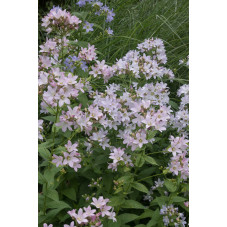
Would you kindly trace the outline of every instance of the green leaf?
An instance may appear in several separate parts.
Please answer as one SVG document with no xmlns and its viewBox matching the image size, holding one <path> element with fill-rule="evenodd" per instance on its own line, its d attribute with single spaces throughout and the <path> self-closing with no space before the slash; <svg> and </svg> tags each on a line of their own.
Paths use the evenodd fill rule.
<svg viewBox="0 0 227 227">
<path fill-rule="evenodd" d="M 107 163 L 108 159 L 108 155 L 104 154 L 100 155 L 95 157 L 94 166 L 99 165 L 105 163 Z"/>
<path fill-rule="evenodd" d="M 164 184 L 169 192 L 175 192 L 177 190 L 177 186 L 176 183 L 173 182 L 169 180 L 165 180 L 165 183 Z"/>
<path fill-rule="evenodd" d="M 138 154 L 136 160 L 135 165 L 138 167 L 142 167 L 145 161 L 144 156 L 143 158 L 142 154 Z"/>
<path fill-rule="evenodd" d="M 133 176 L 131 175 L 128 175 L 120 177 L 117 181 L 119 182 L 123 181 L 123 183 L 128 183 L 132 182 L 133 178 Z"/>
<path fill-rule="evenodd" d="M 62 191 L 62 195 L 63 194 L 70 199 L 76 201 L 76 192 L 74 188 L 67 188 L 69 189 L 65 189 Z"/>
<path fill-rule="evenodd" d="M 138 218 L 139 216 L 135 214 L 125 213 L 123 214 L 122 214 L 118 216 L 118 220 L 122 221 L 121 222 L 121 224 L 124 224 L 132 221 Z"/>
<path fill-rule="evenodd" d="M 44 172 L 44 176 L 48 183 L 48 187 L 50 187 L 54 186 L 54 178 L 56 174 L 56 173 L 60 171 L 60 168 L 56 168 L 55 166 L 51 166 L 53 167 L 49 169 L 48 167 Z"/>
<path fill-rule="evenodd" d="M 148 138 L 147 139 L 149 140 L 153 138 L 154 138 L 158 131 L 157 130 L 151 131 L 153 130 L 148 130 L 147 132 Z"/>
<path fill-rule="evenodd" d="M 52 116 L 47 116 L 41 118 L 43 119 L 51 122 L 55 122 L 56 118 L 57 117 L 50 115 Z"/>
<path fill-rule="evenodd" d="M 138 218 L 138 219 L 142 219 L 147 218 L 152 216 L 154 212 L 153 210 L 145 210 L 144 213 L 141 214 Z"/>
<path fill-rule="evenodd" d="M 159 221 L 161 217 L 159 209 L 156 209 L 152 216 L 152 219 L 148 222 L 147 227 L 151 227 L 156 226 Z"/>
<path fill-rule="evenodd" d="M 110 201 L 108 205 L 113 206 L 117 206 L 122 205 L 125 201 L 125 199 L 121 196 L 115 196 L 111 198 L 110 197 Z"/>
<path fill-rule="evenodd" d="M 82 93 L 77 97 L 79 101 L 85 109 L 86 106 L 87 108 L 88 103 L 88 99 L 85 93 Z"/>
<path fill-rule="evenodd" d="M 163 196 L 159 196 L 161 197 L 156 197 L 150 204 L 150 205 L 154 205 L 158 204 L 160 207 L 165 204 L 169 201 L 169 197 Z"/>
<path fill-rule="evenodd" d="M 38 224 L 43 224 L 44 221 L 51 220 L 56 217 L 56 215 L 63 209 L 61 208 L 57 208 L 59 209 L 54 209 L 49 211 L 46 215 L 43 215 L 39 216 L 39 219 Z"/>
<path fill-rule="evenodd" d="M 60 209 L 71 208 L 68 204 L 62 201 L 53 201 L 51 202 L 50 202 L 47 204 L 48 208 L 56 208 Z"/>
<path fill-rule="evenodd" d="M 54 144 L 53 140 L 52 139 L 48 139 L 47 141 L 38 145 L 38 147 L 43 148 L 49 148 L 53 146 Z"/>
<path fill-rule="evenodd" d="M 75 43 L 77 45 L 84 48 L 87 48 L 89 43 L 85 41 L 79 41 Z"/>
<path fill-rule="evenodd" d="M 44 108 L 47 109 L 48 112 L 53 115 L 56 115 L 56 111 L 52 108 L 47 106 L 47 107 Z"/>
<path fill-rule="evenodd" d="M 81 12 L 72 12 L 71 14 L 83 20 L 83 22 L 86 18 L 88 14 L 88 12 L 83 11 Z"/>
<path fill-rule="evenodd" d="M 62 153 L 67 151 L 66 147 L 62 146 L 60 146 L 55 149 L 54 150 L 54 154 L 58 155 L 62 154 Z"/>
<path fill-rule="evenodd" d="M 145 209 L 145 207 L 140 203 L 134 200 L 126 200 L 125 203 L 120 207 L 125 208 L 140 209 Z"/>
<path fill-rule="evenodd" d="M 51 154 L 48 149 L 47 149 L 43 147 L 39 147 L 38 150 L 39 153 L 42 158 L 49 160 L 51 159 Z"/>
<path fill-rule="evenodd" d="M 173 200 L 171 201 L 176 202 L 182 202 L 186 201 L 186 198 L 181 197 L 177 196 L 173 197 Z"/>
<path fill-rule="evenodd" d="M 52 189 L 48 189 L 46 193 L 46 196 L 51 199 L 55 201 L 59 201 L 59 199 L 58 192 L 56 190 Z"/>
<path fill-rule="evenodd" d="M 142 184 L 137 182 L 133 182 L 132 185 L 132 187 L 142 192 L 147 193 L 149 192 L 147 188 L 145 188 L 147 187 Z"/>
<path fill-rule="evenodd" d="M 177 103 L 174 102 L 170 100 L 169 103 L 173 109 L 174 108 L 176 110 L 178 110 L 178 106 Z"/>
<path fill-rule="evenodd" d="M 146 161 L 151 164 L 154 165 L 158 165 L 158 164 L 155 160 L 155 159 L 149 156 L 145 156 L 145 161 Z"/>
<path fill-rule="evenodd" d="M 38 183 L 43 184 L 47 182 L 44 176 L 38 171 Z"/>
</svg>

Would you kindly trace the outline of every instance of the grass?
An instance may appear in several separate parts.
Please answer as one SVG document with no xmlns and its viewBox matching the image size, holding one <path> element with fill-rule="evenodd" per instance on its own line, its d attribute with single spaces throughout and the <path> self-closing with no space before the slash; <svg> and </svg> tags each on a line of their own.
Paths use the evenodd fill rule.
<svg viewBox="0 0 227 227">
<path fill-rule="evenodd" d="M 107 0 L 102 2 L 114 9 L 116 15 L 113 22 L 111 23 L 111 27 L 114 31 L 114 35 L 112 38 L 102 37 L 102 36 L 97 39 L 92 37 L 88 38 L 89 42 L 95 45 L 102 54 L 101 58 L 106 60 L 106 62 L 111 63 L 125 55 L 130 49 L 135 49 L 138 43 L 143 42 L 146 38 L 156 37 L 160 38 L 164 41 L 168 58 L 167 67 L 173 70 L 177 79 L 181 79 L 171 86 L 177 89 L 183 82 L 188 81 L 188 69 L 178 65 L 180 59 L 187 57 L 189 53 L 189 0 Z M 52 1 L 39 1 L 39 16 L 44 16 L 53 5 L 59 5 L 63 8 L 65 8 L 71 12 L 76 11 L 83 11 L 84 8 L 81 9 L 75 5 L 76 1 L 70 0 L 62 1 L 58 0 Z M 44 35 L 40 28 L 39 33 L 39 45 L 44 39 Z M 104 22 L 99 21 L 99 25 Z M 93 22 L 91 19 L 89 22 Z"/>
</svg>

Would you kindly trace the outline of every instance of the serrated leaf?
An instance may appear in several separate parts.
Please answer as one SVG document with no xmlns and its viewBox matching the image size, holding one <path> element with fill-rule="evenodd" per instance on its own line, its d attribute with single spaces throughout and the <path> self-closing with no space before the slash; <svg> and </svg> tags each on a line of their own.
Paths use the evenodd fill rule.
<svg viewBox="0 0 227 227">
<path fill-rule="evenodd" d="M 147 193 L 149 192 L 150 191 L 146 188 L 147 187 L 142 184 L 137 182 L 133 182 L 132 185 L 132 187 L 142 192 Z"/>
<path fill-rule="evenodd" d="M 145 209 L 145 207 L 140 203 L 134 200 L 126 200 L 125 203 L 120 207 L 124 208 L 139 209 Z"/>
<path fill-rule="evenodd" d="M 155 159 L 149 156 L 145 156 L 145 161 L 146 161 L 150 164 L 154 165 L 158 165 L 158 164 L 155 160 Z"/>
<path fill-rule="evenodd" d="M 118 220 L 122 221 L 121 222 L 121 224 L 125 224 L 134 220 L 138 218 L 139 216 L 135 214 L 125 213 L 123 214 L 122 214 L 118 216 Z"/>
<path fill-rule="evenodd" d="M 169 192 L 175 192 L 177 190 L 177 186 L 175 182 L 174 184 L 173 182 L 169 180 L 165 180 L 164 184 Z"/>
</svg>

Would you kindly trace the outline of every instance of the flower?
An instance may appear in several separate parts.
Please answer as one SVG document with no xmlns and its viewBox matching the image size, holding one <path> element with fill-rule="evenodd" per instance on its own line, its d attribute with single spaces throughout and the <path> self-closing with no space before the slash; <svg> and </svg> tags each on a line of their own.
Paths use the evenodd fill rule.
<svg viewBox="0 0 227 227">
<path fill-rule="evenodd" d="M 44 222 L 43 227 L 53 227 L 53 225 L 51 224 L 49 225 L 45 223 Z"/>
<path fill-rule="evenodd" d="M 64 227 L 76 227 L 74 225 L 74 221 L 73 221 L 69 224 L 71 225 L 64 224 Z"/>
<path fill-rule="evenodd" d="M 95 206 L 96 208 L 100 208 L 105 205 L 106 205 L 106 200 L 101 196 L 97 199 L 93 197 L 92 199 L 93 201 L 91 204 Z"/>
<path fill-rule="evenodd" d="M 114 30 L 110 29 L 110 26 L 106 31 L 108 35 L 113 35 L 113 31 Z"/>
<path fill-rule="evenodd" d="M 87 33 L 94 30 L 92 29 L 94 28 L 92 28 L 94 24 L 92 23 L 88 23 L 90 22 L 85 21 L 85 25 L 84 25 L 83 29 L 85 29 Z"/>
<path fill-rule="evenodd" d="M 78 224 L 85 223 L 87 223 L 89 221 L 85 218 L 87 217 L 86 213 L 83 213 L 83 210 L 80 208 L 77 215 L 75 212 L 74 216 Z"/>
<path fill-rule="evenodd" d="M 114 148 L 112 154 L 111 152 L 109 158 L 112 159 L 113 159 L 113 163 L 116 163 L 124 159 L 122 158 L 124 157 L 122 157 L 124 153 L 124 149 L 118 148 Z"/>
<path fill-rule="evenodd" d="M 63 157 L 62 156 L 58 156 L 54 154 L 53 157 L 55 158 L 51 161 L 56 164 L 56 167 L 60 166 L 58 165 L 63 165 Z"/>
<path fill-rule="evenodd" d="M 43 140 L 43 138 L 42 134 L 41 134 L 43 130 L 43 125 L 42 127 L 43 121 L 44 120 L 38 120 L 38 139 Z"/>
</svg>

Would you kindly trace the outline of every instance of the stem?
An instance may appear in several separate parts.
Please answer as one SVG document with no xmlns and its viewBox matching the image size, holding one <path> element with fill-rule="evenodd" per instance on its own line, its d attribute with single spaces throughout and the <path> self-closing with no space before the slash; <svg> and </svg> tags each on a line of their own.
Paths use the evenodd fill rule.
<svg viewBox="0 0 227 227">
<path fill-rule="evenodd" d="M 46 200 L 47 196 L 46 198 L 47 186 L 47 182 L 45 185 L 45 190 L 44 203 L 44 215 L 46 215 Z"/>
<path fill-rule="evenodd" d="M 55 143 L 55 139 L 56 129 L 56 125 L 55 125 L 57 122 L 59 110 L 59 104 L 57 104 L 57 109 L 56 116 L 54 124 L 55 128 L 54 126 L 53 140 L 53 143 Z M 51 150 L 51 158 L 53 156 L 54 148 L 54 144 Z"/>
</svg>

